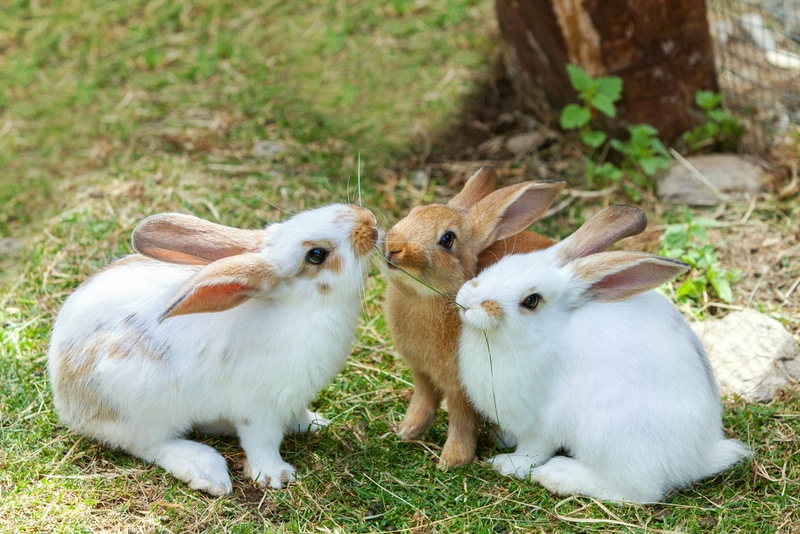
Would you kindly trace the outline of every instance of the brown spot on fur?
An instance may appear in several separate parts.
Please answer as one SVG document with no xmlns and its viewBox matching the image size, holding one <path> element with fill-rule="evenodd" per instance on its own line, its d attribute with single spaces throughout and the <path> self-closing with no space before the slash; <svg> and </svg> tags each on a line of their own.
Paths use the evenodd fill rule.
<svg viewBox="0 0 800 534">
<path fill-rule="evenodd" d="M 331 287 L 329 284 L 322 282 L 317 282 L 316 286 L 319 291 L 323 294 L 327 294 L 331 291 Z"/>
<path fill-rule="evenodd" d="M 113 407 L 109 406 L 94 390 L 91 378 L 91 372 L 101 355 L 95 343 L 89 346 L 71 345 L 61 350 L 59 371 L 53 383 L 56 398 L 62 417 L 69 421 L 84 422 L 113 421 L 117 419 L 118 415 Z"/>
<path fill-rule="evenodd" d="M 97 394 L 94 373 L 96 366 L 104 359 L 124 359 L 135 358 L 157 363 L 163 362 L 164 348 L 157 345 L 132 314 L 119 323 L 99 328 L 86 343 L 71 343 L 59 351 L 59 372 L 55 375 L 54 386 L 59 402 L 65 413 L 67 419 L 85 422 L 113 421 L 119 418 L 116 410 Z"/>
<path fill-rule="evenodd" d="M 353 249 L 359 256 L 365 256 L 375 245 L 379 235 L 374 215 L 370 211 L 360 208 L 353 208 L 355 215 L 355 224 L 350 237 L 350 242 Z"/>
<path fill-rule="evenodd" d="M 502 317 L 502 309 L 500 305 L 495 301 L 489 300 L 481 303 L 481 306 L 487 314 L 490 317 L 498 319 Z"/>
</svg>

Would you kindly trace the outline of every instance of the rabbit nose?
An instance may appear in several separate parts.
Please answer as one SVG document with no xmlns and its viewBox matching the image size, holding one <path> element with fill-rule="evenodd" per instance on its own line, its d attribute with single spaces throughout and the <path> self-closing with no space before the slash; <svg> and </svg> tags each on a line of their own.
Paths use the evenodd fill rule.
<svg viewBox="0 0 800 534">
<path fill-rule="evenodd" d="M 386 253 L 387 257 L 391 257 L 398 258 L 402 257 L 405 250 L 405 244 L 399 241 L 387 240 L 386 243 Z"/>
</svg>

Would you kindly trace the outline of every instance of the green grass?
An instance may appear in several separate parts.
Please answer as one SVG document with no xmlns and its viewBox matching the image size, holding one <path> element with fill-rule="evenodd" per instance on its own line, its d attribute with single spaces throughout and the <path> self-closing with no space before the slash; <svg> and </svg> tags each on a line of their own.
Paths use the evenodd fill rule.
<svg viewBox="0 0 800 534">
<path fill-rule="evenodd" d="M 129 251 L 130 230 L 147 214 L 181 210 L 228 224 L 255 227 L 308 207 L 355 198 L 360 153 L 364 204 L 375 211 L 385 229 L 413 204 L 452 192 L 445 188 L 420 186 L 413 178 L 440 133 L 456 121 L 460 103 L 490 71 L 492 3 L 487 1 L 295 2 L 167 2 L 58 0 L 51 2 L 7 2 L 0 23 L 0 235 L 23 245 L 0 257 L 0 532 L 365 532 L 672 531 L 767 532 L 800 530 L 798 491 L 798 397 L 788 394 L 767 405 L 726 401 L 725 427 L 755 448 L 755 459 L 652 507 L 606 505 L 584 498 L 560 499 L 527 482 L 503 478 L 481 463 L 444 471 L 435 467 L 446 430 L 444 413 L 422 442 L 403 443 L 394 435 L 411 391 L 411 376 L 392 345 L 380 309 L 385 282 L 377 268 L 371 275 L 357 343 L 347 367 L 321 394 L 315 406 L 334 421 L 322 433 L 287 437 L 282 450 L 303 478 L 285 491 L 265 491 L 243 479 L 242 453 L 234 439 L 202 438 L 225 453 L 235 479 L 232 495 L 215 499 L 193 491 L 161 470 L 80 437 L 59 426 L 47 382 L 45 355 L 52 321 L 64 298 L 94 271 Z M 486 431 L 480 433 L 479 453 L 483 459 L 496 452 Z M 563 237 L 562 217 L 542 227 Z M 579 217 L 587 202 L 573 204 L 569 215 Z"/>
</svg>

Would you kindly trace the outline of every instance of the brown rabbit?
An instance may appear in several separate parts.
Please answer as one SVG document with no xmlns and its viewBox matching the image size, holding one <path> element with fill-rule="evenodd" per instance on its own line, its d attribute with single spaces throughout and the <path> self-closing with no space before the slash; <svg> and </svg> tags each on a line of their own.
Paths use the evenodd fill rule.
<svg viewBox="0 0 800 534">
<path fill-rule="evenodd" d="M 461 325 L 454 297 L 461 286 L 478 273 L 479 256 L 482 269 L 511 252 L 527 252 L 551 246 L 552 240 L 524 230 L 544 213 L 564 187 L 564 182 L 548 181 L 531 181 L 495 190 L 497 177 L 493 167 L 482 167 L 467 182 L 462 191 L 445 205 L 437 204 L 416 207 L 387 233 L 384 248 L 388 270 L 385 315 L 395 343 L 412 371 L 415 389 L 398 434 L 404 440 L 418 439 L 434 421 L 442 398 L 446 396 L 449 413 L 448 435 L 439 461 L 440 465 L 461 465 L 471 463 L 475 456 L 477 425 L 480 419 L 467 399 L 458 375 L 457 346 Z"/>
</svg>

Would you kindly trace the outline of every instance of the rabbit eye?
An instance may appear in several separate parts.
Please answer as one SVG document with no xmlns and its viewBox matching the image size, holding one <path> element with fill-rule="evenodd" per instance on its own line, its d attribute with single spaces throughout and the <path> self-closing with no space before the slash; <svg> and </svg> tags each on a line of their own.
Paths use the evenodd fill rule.
<svg viewBox="0 0 800 534">
<path fill-rule="evenodd" d="M 325 249 L 321 248 L 312 248 L 306 255 L 306 262 L 313 264 L 318 265 L 324 262 L 328 255 L 329 251 Z"/>
<path fill-rule="evenodd" d="M 527 296 L 519 305 L 526 309 L 531 310 L 536 309 L 542 299 L 541 295 L 537 293 L 532 294 Z"/>
<path fill-rule="evenodd" d="M 451 249 L 457 236 L 451 231 L 448 231 L 443 234 L 438 243 L 440 247 L 446 250 Z"/>
</svg>

